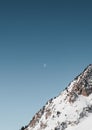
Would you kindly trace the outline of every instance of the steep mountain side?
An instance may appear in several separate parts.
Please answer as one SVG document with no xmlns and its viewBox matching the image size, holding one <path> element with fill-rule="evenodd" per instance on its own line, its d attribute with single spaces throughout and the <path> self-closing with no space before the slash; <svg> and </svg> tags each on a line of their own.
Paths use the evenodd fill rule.
<svg viewBox="0 0 92 130">
<path fill-rule="evenodd" d="M 49 100 L 46 104 L 39 112 L 35 114 L 33 118 L 30 122 L 24 129 L 25 130 L 64 130 L 64 129 L 68 130 L 69 127 L 73 127 L 80 124 L 81 121 L 85 118 L 89 117 L 89 116 L 92 112 L 92 64 L 90 64 L 82 73 L 73 80 L 63 92 L 58 96 L 54 98 Z"/>
</svg>

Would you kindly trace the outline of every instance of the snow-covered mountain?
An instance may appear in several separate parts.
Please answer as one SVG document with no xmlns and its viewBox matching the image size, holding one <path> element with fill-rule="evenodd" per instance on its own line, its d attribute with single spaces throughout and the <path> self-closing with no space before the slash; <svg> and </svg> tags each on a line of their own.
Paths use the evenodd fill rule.
<svg viewBox="0 0 92 130">
<path fill-rule="evenodd" d="M 60 93 L 60 95 L 54 98 L 49 100 L 46 104 L 40 111 L 35 114 L 33 118 L 27 126 L 22 128 L 22 130 L 24 129 L 25 130 L 83 130 L 81 129 L 88 130 L 92 130 L 92 122 L 91 124 L 92 116 L 92 64 L 90 64 L 86 69 L 69 84 L 68 87 L 64 88 L 66 89 Z"/>
</svg>

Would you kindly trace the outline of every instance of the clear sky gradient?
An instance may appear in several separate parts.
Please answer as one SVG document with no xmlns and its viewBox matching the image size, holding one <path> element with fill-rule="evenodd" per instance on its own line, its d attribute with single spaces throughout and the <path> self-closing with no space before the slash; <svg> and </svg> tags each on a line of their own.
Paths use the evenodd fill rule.
<svg viewBox="0 0 92 130">
<path fill-rule="evenodd" d="M 31 119 L 36 112 L 45 104 L 47 100 L 53 97 L 58 95 L 68 84 L 77 75 L 89 64 L 92 63 L 92 2 L 88 0 L 27 0 L 4 0 L 0 2 L 0 130 L 18 130 L 24 125 L 28 124 Z"/>
</svg>

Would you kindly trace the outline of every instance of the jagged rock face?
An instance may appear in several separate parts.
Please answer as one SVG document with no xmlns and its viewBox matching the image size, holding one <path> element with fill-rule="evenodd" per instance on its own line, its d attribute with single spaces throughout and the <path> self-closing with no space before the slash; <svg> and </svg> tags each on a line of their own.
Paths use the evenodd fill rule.
<svg viewBox="0 0 92 130">
<path fill-rule="evenodd" d="M 91 113 L 92 111 L 92 64 L 90 64 L 82 73 L 73 80 L 63 92 L 58 96 L 54 98 L 49 100 L 43 108 L 37 113 L 35 115 L 26 128 L 23 129 L 25 130 L 63 130 L 67 128 L 69 126 L 75 125 L 79 123 L 82 118 L 88 115 L 88 113 Z"/>
<path fill-rule="evenodd" d="M 68 88 L 72 90 L 70 91 L 69 95 L 70 93 L 71 96 L 75 94 L 76 92 L 78 95 L 89 96 L 92 92 L 92 65 L 90 64 L 81 74 L 74 79 L 74 83 L 73 81 L 68 87 L 67 89 L 66 87 L 67 91 L 68 91 Z M 73 83 L 73 85 L 71 84 Z"/>
</svg>

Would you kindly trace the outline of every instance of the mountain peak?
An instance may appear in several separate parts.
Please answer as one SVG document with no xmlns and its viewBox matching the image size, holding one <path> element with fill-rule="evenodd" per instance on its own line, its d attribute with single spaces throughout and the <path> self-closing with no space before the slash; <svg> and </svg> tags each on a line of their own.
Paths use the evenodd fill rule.
<svg viewBox="0 0 92 130">
<path fill-rule="evenodd" d="M 92 64 L 91 64 L 87 66 L 82 73 L 75 78 L 65 89 L 60 95 L 52 99 L 51 98 L 41 110 L 36 113 L 30 122 L 26 127 L 22 127 L 21 130 L 66 130 L 64 129 L 68 130 L 68 126 L 69 127 L 71 128 L 69 130 L 73 129 L 70 127 L 72 127 L 80 123 L 84 118 L 84 117 L 88 117 L 91 112 L 92 114 Z"/>
<path fill-rule="evenodd" d="M 75 78 L 68 86 L 67 90 L 71 92 L 75 92 L 80 95 L 89 96 L 92 92 L 92 64 L 91 64 L 87 66 L 82 73 Z"/>
<path fill-rule="evenodd" d="M 92 64 L 90 64 L 84 69 L 83 73 L 85 73 L 90 74 L 88 73 L 92 72 Z"/>
</svg>

